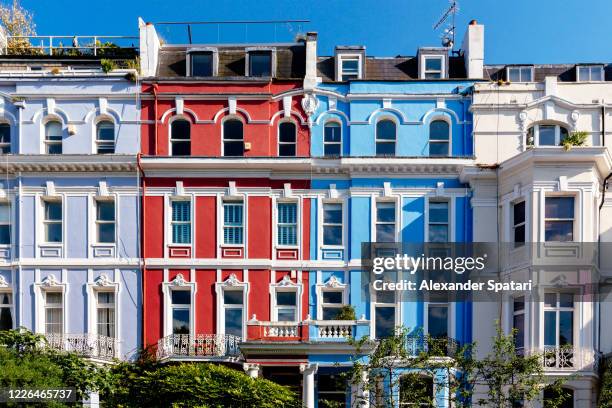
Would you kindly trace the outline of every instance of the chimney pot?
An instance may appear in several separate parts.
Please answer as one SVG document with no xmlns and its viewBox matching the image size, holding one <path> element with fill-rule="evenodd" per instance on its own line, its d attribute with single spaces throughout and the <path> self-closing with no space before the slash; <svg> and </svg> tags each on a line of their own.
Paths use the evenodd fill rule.
<svg viewBox="0 0 612 408">
<path fill-rule="evenodd" d="M 476 19 L 472 19 L 469 23 L 469 25 L 476 25 L 478 24 Z"/>
</svg>

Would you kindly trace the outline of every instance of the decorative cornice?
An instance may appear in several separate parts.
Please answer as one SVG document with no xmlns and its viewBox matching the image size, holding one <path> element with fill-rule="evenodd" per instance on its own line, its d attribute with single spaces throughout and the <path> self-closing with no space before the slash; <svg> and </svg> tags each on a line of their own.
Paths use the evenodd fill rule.
<svg viewBox="0 0 612 408">
<path fill-rule="evenodd" d="M 137 169 L 136 162 L 136 155 L 72 155 L 68 154 L 56 155 L 10 155 L 4 156 L 0 163 L 0 170 L 13 173 L 24 172 L 129 172 L 135 172 Z"/>
</svg>

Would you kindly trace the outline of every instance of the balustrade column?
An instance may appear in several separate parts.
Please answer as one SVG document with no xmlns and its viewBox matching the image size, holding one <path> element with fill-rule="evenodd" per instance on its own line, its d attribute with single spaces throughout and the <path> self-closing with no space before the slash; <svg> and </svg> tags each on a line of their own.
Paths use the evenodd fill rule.
<svg viewBox="0 0 612 408">
<path fill-rule="evenodd" d="M 318 369 L 318 364 L 300 364 L 300 371 L 303 375 L 303 390 L 302 394 L 303 406 L 305 408 L 315 408 L 315 375 Z"/>
<path fill-rule="evenodd" d="M 244 371 L 246 372 L 248 376 L 252 378 L 256 378 L 259 376 L 260 366 L 259 364 L 248 363 L 244 363 L 243 366 Z"/>
</svg>

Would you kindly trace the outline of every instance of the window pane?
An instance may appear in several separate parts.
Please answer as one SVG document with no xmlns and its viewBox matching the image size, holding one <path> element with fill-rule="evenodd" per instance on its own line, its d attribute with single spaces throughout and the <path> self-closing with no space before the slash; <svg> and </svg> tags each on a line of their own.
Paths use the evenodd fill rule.
<svg viewBox="0 0 612 408">
<path fill-rule="evenodd" d="M 281 306 L 295 306 L 296 304 L 296 293 L 294 292 L 282 292 L 278 291 L 280 292 L 276 292 L 276 297 L 277 305 Z"/>
<path fill-rule="evenodd" d="M 190 311 L 186 309 L 173 309 L 172 312 L 173 325 L 172 323 L 173 330 L 173 334 L 190 334 Z"/>
<path fill-rule="evenodd" d="M 545 311 L 544 327 L 545 331 L 544 336 L 544 341 L 546 346 L 553 346 L 557 345 L 556 342 L 556 312 L 552 311 Z"/>
<path fill-rule="evenodd" d="M 433 224 L 429 226 L 429 242 L 449 242 L 448 235 L 448 225 L 439 225 Z"/>
<path fill-rule="evenodd" d="M 324 226 L 323 231 L 324 236 L 323 241 L 324 245 L 342 245 L 342 226 Z"/>
<path fill-rule="evenodd" d="M 324 156 L 340 156 L 340 144 L 325 144 L 324 147 Z"/>
<path fill-rule="evenodd" d="M 590 80 L 593 81 L 601 81 L 603 80 L 602 73 L 602 68 L 598 67 L 592 67 L 590 73 Z"/>
<path fill-rule="evenodd" d="M 560 127 L 560 143 L 561 143 L 567 138 L 569 134 L 567 129 L 563 127 Z"/>
<path fill-rule="evenodd" d="M 342 59 L 342 69 L 343 73 L 348 74 L 358 74 L 358 70 L 359 66 L 358 59 Z"/>
<path fill-rule="evenodd" d="M 5 123 L 0 123 L 0 143 L 10 143 L 10 125 Z"/>
<path fill-rule="evenodd" d="M 513 205 L 513 219 L 514 225 L 520 224 L 525 222 L 525 202 L 523 201 Z"/>
<path fill-rule="evenodd" d="M 526 68 L 521 68 L 521 81 L 524 82 L 530 82 L 534 80 L 531 77 L 531 73 L 532 71 L 530 67 L 524 67 Z"/>
<path fill-rule="evenodd" d="M 548 219 L 574 219 L 574 197 L 546 197 L 545 202 L 545 217 Z"/>
<path fill-rule="evenodd" d="M 10 307 L 0 307 L 0 330 L 10 330 L 14 327 L 13 326 L 12 312 Z M 6 298 L 9 295 L 5 295 Z"/>
<path fill-rule="evenodd" d="M 539 125 L 539 140 L 538 144 L 542 146 L 556 146 L 555 139 L 556 126 L 552 125 Z"/>
<path fill-rule="evenodd" d="M 429 155 L 432 156 L 448 156 L 449 154 L 449 144 L 446 142 L 430 142 L 429 145 Z"/>
<path fill-rule="evenodd" d="M 376 338 L 381 338 L 390 337 L 394 335 L 395 322 L 395 307 L 376 307 L 375 312 L 375 326 Z"/>
<path fill-rule="evenodd" d="M 97 201 L 97 221 L 115 221 L 115 203 L 111 201 Z"/>
<path fill-rule="evenodd" d="M 580 66 L 582 67 L 578 67 L 578 73 L 579 81 L 589 81 L 589 69 L 588 67 Z"/>
<path fill-rule="evenodd" d="M 340 142 L 341 140 L 341 129 L 340 125 L 336 122 L 330 122 L 325 125 L 324 134 L 324 141 L 327 142 Z"/>
<path fill-rule="evenodd" d="M 98 334 L 104 336 L 111 337 L 115 337 L 115 332 L 114 328 L 115 324 L 115 313 L 114 309 L 110 308 L 102 308 L 97 310 L 97 324 Z"/>
<path fill-rule="evenodd" d="M 557 305 L 557 294 L 555 293 L 546 293 L 544 298 L 544 302 L 546 307 L 556 307 Z"/>
<path fill-rule="evenodd" d="M 376 144 L 376 155 L 379 156 L 391 156 L 395 155 L 395 142 L 384 142 L 378 141 Z"/>
<path fill-rule="evenodd" d="M 191 53 L 191 76 L 195 76 L 197 77 L 201 76 L 206 77 L 213 75 L 213 56 L 212 52 L 201 53 L 199 52 L 197 53 Z"/>
<path fill-rule="evenodd" d="M 573 294 L 569 293 L 561 293 L 560 296 L 559 306 L 562 307 L 573 307 L 574 305 L 573 298 L 574 298 Z"/>
<path fill-rule="evenodd" d="M 61 304 L 62 302 L 63 294 L 60 292 L 47 292 L 46 295 L 46 303 L 47 305 L 54 304 Z"/>
<path fill-rule="evenodd" d="M 342 292 L 336 291 L 323 291 L 322 295 L 323 297 L 323 303 L 334 304 L 342 304 Z"/>
<path fill-rule="evenodd" d="M 115 243 L 115 223 L 106 223 L 104 224 L 98 224 L 98 243 Z"/>
<path fill-rule="evenodd" d="M 448 222 L 448 202 L 429 202 L 429 222 L 444 223 Z"/>
<path fill-rule="evenodd" d="M 569 242 L 573 241 L 573 221 L 545 221 L 545 240 L 555 242 Z"/>
<path fill-rule="evenodd" d="M 62 218 L 62 203 L 60 202 L 46 202 L 45 205 L 45 219 L 48 220 L 61 220 Z"/>
<path fill-rule="evenodd" d="M 114 126 L 112 122 L 107 121 L 103 121 L 98 123 L 97 128 L 97 140 L 115 141 L 114 140 Z"/>
<path fill-rule="evenodd" d="M 291 144 L 280 144 L 279 147 L 279 156 L 284 157 L 292 157 L 296 156 L 296 147 L 295 143 Z"/>
<path fill-rule="evenodd" d="M 377 208 L 377 222 L 395 222 L 395 203 L 377 203 L 376 210 Z"/>
<path fill-rule="evenodd" d="M 52 121 L 47 123 L 45 127 L 46 129 L 46 136 L 47 140 L 61 140 L 62 136 L 62 127 L 61 123 L 54 121 Z"/>
<path fill-rule="evenodd" d="M 515 348 L 524 348 L 524 337 L 525 331 L 524 333 L 525 316 L 524 314 L 514 315 L 513 322 L 513 328 L 517 330 L 515 337 Z"/>
<path fill-rule="evenodd" d="M 4 223 L 5 222 L 9 222 L 10 220 L 10 205 L 7 203 L 0 203 L 0 222 Z"/>
<path fill-rule="evenodd" d="M 191 154 L 191 145 L 189 141 L 173 141 L 172 144 L 172 148 L 171 155 L 174 156 L 187 156 Z"/>
<path fill-rule="evenodd" d="M 449 140 L 449 125 L 446 121 L 440 120 L 435 120 L 430 125 L 430 139 L 435 140 Z"/>
<path fill-rule="evenodd" d="M 225 334 L 233 335 L 242 337 L 243 316 L 243 309 L 225 309 Z"/>
<path fill-rule="evenodd" d="M 448 334 L 448 307 L 444 306 L 428 306 L 428 332 L 430 336 L 435 337 L 446 337 Z"/>
<path fill-rule="evenodd" d="M 508 69 L 509 81 L 512 82 L 520 82 L 520 70 L 517 68 L 510 68 Z"/>
<path fill-rule="evenodd" d="M 569 311 L 560 311 L 559 314 L 559 345 L 569 345 L 573 344 L 573 312 Z"/>
<path fill-rule="evenodd" d="M 177 305 L 189 305 L 191 302 L 191 292 L 188 290 L 172 290 L 171 293 L 171 300 L 172 304 Z"/>
<path fill-rule="evenodd" d="M 46 227 L 46 241 L 49 242 L 62 242 L 62 224 L 60 223 L 55 223 L 51 224 L 47 224 Z"/>
<path fill-rule="evenodd" d="M 428 71 L 441 71 L 442 67 L 442 59 L 440 58 L 426 58 L 425 61 L 425 69 Z"/>
<path fill-rule="evenodd" d="M 376 242 L 395 242 L 395 224 L 384 224 L 382 225 L 376 225 Z"/>
<path fill-rule="evenodd" d="M 172 221 L 190 221 L 191 216 L 190 203 L 189 201 L 172 201 Z"/>
<path fill-rule="evenodd" d="M 525 225 L 522 225 L 514 228 L 514 242 L 517 243 L 524 243 L 525 241 Z"/>
<path fill-rule="evenodd" d="M 335 320 L 335 319 L 338 314 L 340 309 L 336 307 L 323 307 L 322 310 L 322 316 L 323 320 Z"/>
<path fill-rule="evenodd" d="M 377 123 L 376 135 L 377 139 L 388 140 L 396 140 L 396 126 L 394 122 L 389 120 L 382 120 Z"/>
<path fill-rule="evenodd" d="M 336 203 L 329 203 L 324 205 L 324 223 L 333 223 L 338 224 L 342 223 L 342 204 Z"/>
<path fill-rule="evenodd" d="M 231 304 L 232 305 L 242 305 L 243 303 L 243 291 L 229 290 L 224 290 L 224 303 L 227 305 Z"/>
<path fill-rule="evenodd" d="M 288 122 L 284 122 L 279 125 L 279 142 L 295 143 L 296 139 L 296 127 L 294 123 Z"/>
<path fill-rule="evenodd" d="M 244 152 L 243 133 L 243 125 L 241 121 L 235 120 L 226 120 L 223 125 L 224 151 L 224 156 L 243 156 Z"/>
<path fill-rule="evenodd" d="M 277 320 L 281 322 L 290 321 L 296 321 L 295 316 L 295 309 L 289 308 L 279 308 L 277 311 Z"/>
<path fill-rule="evenodd" d="M 114 302 L 115 294 L 112 292 L 98 292 L 98 303 L 101 304 L 113 304 Z"/>
<path fill-rule="evenodd" d="M 171 127 L 172 150 L 171 155 L 177 156 L 190 155 L 190 146 L 190 124 L 188 121 L 179 119 L 172 122 Z"/>
<path fill-rule="evenodd" d="M 271 52 L 249 52 L 250 75 L 255 77 L 260 76 L 271 76 Z"/>
</svg>

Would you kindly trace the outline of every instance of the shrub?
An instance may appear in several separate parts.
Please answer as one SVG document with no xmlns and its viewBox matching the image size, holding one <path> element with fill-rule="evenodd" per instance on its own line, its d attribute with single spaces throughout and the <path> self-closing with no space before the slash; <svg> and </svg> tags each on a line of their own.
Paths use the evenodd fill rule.
<svg viewBox="0 0 612 408">
<path fill-rule="evenodd" d="M 334 320 L 356 320 L 356 315 L 354 307 L 351 305 L 345 305 L 339 309 L 338 313 L 334 316 Z"/>
</svg>

